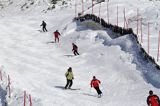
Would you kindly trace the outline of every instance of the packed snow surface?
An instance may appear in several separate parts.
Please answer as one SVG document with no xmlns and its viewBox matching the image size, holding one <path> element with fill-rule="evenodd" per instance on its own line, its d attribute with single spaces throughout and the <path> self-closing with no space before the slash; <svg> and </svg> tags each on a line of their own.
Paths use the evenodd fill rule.
<svg viewBox="0 0 160 106">
<path fill-rule="evenodd" d="M 132 54 L 123 50 L 121 44 L 124 45 L 124 39 L 128 43 L 125 43 L 126 48 L 130 49 L 130 45 L 134 45 L 131 39 L 127 35 L 119 39 L 111 39 L 106 31 L 102 30 L 93 30 L 83 26 L 79 26 L 73 21 L 75 10 L 74 1 L 70 1 L 71 4 L 64 6 L 57 6 L 57 8 L 46 12 L 42 11 L 45 6 L 43 4 L 21 11 L 17 9 L 18 7 L 14 10 L 15 3 L 2 10 L 0 20 L 0 64 L 3 65 L 3 71 L 10 75 L 12 88 L 12 97 L 8 101 L 8 106 L 19 106 L 23 105 L 23 98 L 17 100 L 15 95 L 23 97 L 23 91 L 25 90 L 32 95 L 33 101 L 33 106 L 118 106 L 146 106 L 146 98 L 150 89 L 152 89 L 156 94 L 160 95 L 158 87 L 153 86 L 152 82 L 149 82 L 141 71 L 133 61 L 135 54 Z M 136 17 L 136 9 L 139 7 L 145 18 L 151 21 L 154 26 L 151 30 L 153 33 L 150 40 L 157 42 L 156 30 L 155 27 L 159 28 L 159 25 L 155 24 L 159 19 L 159 15 L 156 18 L 155 14 L 159 14 L 159 6 L 159 2 L 153 2 L 145 0 L 110 0 L 110 12 L 111 16 L 110 19 L 111 23 L 116 24 L 116 6 L 119 5 L 119 9 L 128 8 L 126 14 L 132 18 Z M 73 67 L 74 79 L 72 88 L 78 90 L 66 90 L 62 89 L 66 83 L 65 73 L 69 67 Z M 100 98 L 97 98 L 97 94 L 94 89 L 90 87 L 90 82 L 95 75 L 101 82 L 100 87 L 104 95 Z M 54 40 L 53 32 L 58 29 L 61 32 L 60 43 L 48 43 Z M 66 56 L 69 55 L 73 55 L 72 50 L 72 43 L 78 44 L 80 56 Z M 103 2 L 101 5 L 101 16 L 107 21 L 106 12 L 106 6 L 107 2 Z M 40 27 L 42 20 L 46 21 L 48 32 L 41 32 L 41 27 Z M 151 53 L 155 54 L 155 50 L 157 46 L 157 43 L 153 43 Z M 99 6 L 95 4 L 94 11 L 98 16 Z M 123 11 L 120 15 L 120 25 L 123 25 Z M 81 8 L 80 2 L 77 2 L 77 11 L 80 12 Z M 85 7 L 90 6 L 91 1 L 85 1 Z M 135 22 L 131 22 L 130 25 L 134 28 L 136 28 Z M 91 13 L 91 9 L 85 10 L 85 13 Z M 104 40 L 111 45 L 103 45 Z M 147 37 L 144 41 L 144 48 L 146 45 Z M 101 39 L 97 36 L 102 36 L 106 39 Z M 3 100 L 1 96 L 1 105 L 3 105 Z M 143 30 L 147 32 L 147 27 Z M 157 11 L 152 11 L 156 8 Z M 142 68 L 146 66 L 143 64 Z M 145 21 L 143 25 L 146 25 Z M 145 72 L 149 75 L 151 71 L 149 73 Z"/>
</svg>

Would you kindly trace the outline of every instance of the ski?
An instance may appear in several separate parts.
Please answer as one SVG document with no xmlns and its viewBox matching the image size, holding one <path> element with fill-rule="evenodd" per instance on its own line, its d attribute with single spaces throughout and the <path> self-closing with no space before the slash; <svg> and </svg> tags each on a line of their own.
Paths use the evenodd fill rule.
<svg viewBox="0 0 160 106">
<path fill-rule="evenodd" d="M 48 44 L 51 43 L 56 43 L 54 41 L 45 42 Z"/>
</svg>

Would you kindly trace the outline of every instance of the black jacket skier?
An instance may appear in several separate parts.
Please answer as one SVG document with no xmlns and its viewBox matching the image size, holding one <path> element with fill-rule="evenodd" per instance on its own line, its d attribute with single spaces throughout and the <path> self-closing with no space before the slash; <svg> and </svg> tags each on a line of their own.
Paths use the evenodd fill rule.
<svg viewBox="0 0 160 106">
<path fill-rule="evenodd" d="M 75 56 L 78 55 L 79 55 L 78 50 L 78 46 L 73 43 L 72 42 L 73 49 L 72 50 Z"/>
<path fill-rule="evenodd" d="M 40 26 L 42 26 L 42 28 L 43 32 L 47 32 L 46 25 L 47 25 L 43 20 L 42 23 Z"/>
</svg>

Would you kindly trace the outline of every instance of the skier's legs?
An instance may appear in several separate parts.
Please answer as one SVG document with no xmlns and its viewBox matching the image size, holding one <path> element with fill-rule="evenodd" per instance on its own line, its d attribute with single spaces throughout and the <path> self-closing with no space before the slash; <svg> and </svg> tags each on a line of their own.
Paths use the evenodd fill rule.
<svg viewBox="0 0 160 106">
<path fill-rule="evenodd" d="M 66 90 L 70 82 L 67 78 L 67 82 L 65 86 L 65 88 Z"/>
<path fill-rule="evenodd" d="M 59 43 L 59 37 L 56 37 L 55 35 L 55 42 L 58 41 Z"/>
<path fill-rule="evenodd" d="M 48 29 L 47 31 L 46 26 L 44 29 L 47 33 Z"/>
<path fill-rule="evenodd" d="M 59 41 L 59 37 L 57 37 L 58 43 Z"/>
<path fill-rule="evenodd" d="M 101 90 L 99 88 L 98 90 L 98 94 L 102 94 Z"/>
<path fill-rule="evenodd" d="M 45 32 L 44 26 L 42 29 L 43 29 L 43 32 Z"/>
<path fill-rule="evenodd" d="M 73 52 L 75 56 L 77 55 L 75 49 Z"/>
<path fill-rule="evenodd" d="M 96 91 L 97 91 L 98 95 L 102 94 L 101 89 L 100 91 L 99 87 L 95 87 Z"/>
<path fill-rule="evenodd" d="M 76 55 L 79 55 L 78 51 L 76 49 L 75 53 L 76 51 Z"/>
<path fill-rule="evenodd" d="M 70 84 L 69 82 L 69 88 L 72 86 L 73 82 L 72 80 L 69 80 Z"/>
<path fill-rule="evenodd" d="M 55 38 L 55 44 L 56 42 L 56 36 Z"/>
</svg>

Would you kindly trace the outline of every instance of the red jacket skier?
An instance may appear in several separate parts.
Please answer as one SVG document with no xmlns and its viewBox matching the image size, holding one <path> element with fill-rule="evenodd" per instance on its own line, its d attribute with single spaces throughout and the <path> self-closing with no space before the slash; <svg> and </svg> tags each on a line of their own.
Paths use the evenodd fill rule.
<svg viewBox="0 0 160 106">
<path fill-rule="evenodd" d="M 147 98 L 147 102 L 148 106 L 160 106 L 159 99 L 160 98 L 156 95 L 154 95 L 152 90 L 149 91 L 149 96 Z"/>
<path fill-rule="evenodd" d="M 61 35 L 58 31 L 57 29 L 54 33 L 55 41 L 56 44 L 57 39 L 59 43 L 59 36 Z"/>
<path fill-rule="evenodd" d="M 95 76 L 93 76 L 93 79 L 92 79 L 90 84 L 92 88 L 93 86 L 97 92 L 99 97 L 101 97 L 102 92 L 101 91 L 99 88 L 99 84 L 101 83 L 98 79 L 97 80 Z"/>
<path fill-rule="evenodd" d="M 96 79 L 94 75 L 93 78 L 90 84 L 92 88 L 93 87 L 96 88 L 94 87 L 99 87 L 99 85 L 101 82 L 97 79 Z"/>
</svg>

